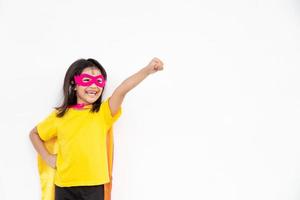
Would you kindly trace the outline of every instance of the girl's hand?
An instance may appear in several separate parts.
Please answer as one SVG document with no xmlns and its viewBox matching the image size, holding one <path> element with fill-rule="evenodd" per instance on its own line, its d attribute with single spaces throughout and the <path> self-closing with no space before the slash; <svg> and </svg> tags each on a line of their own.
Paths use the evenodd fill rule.
<svg viewBox="0 0 300 200">
<path fill-rule="evenodd" d="M 151 74 L 161 70 L 163 70 L 163 62 L 159 59 L 155 57 L 154 57 L 146 67 L 148 71 L 149 74 Z"/>
<path fill-rule="evenodd" d="M 50 154 L 46 157 L 45 161 L 51 168 L 56 169 L 56 156 L 57 158 L 56 154 Z"/>
</svg>

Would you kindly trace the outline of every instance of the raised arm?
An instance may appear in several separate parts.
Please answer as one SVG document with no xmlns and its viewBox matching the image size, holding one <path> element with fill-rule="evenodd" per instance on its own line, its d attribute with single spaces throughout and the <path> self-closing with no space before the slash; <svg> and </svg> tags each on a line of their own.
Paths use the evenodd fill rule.
<svg viewBox="0 0 300 200">
<path fill-rule="evenodd" d="M 149 75 L 158 71 L 163 70 L 163 62 L 159 59 L 155 57 L 149 62 L 149 64 L 148 65 L 137 72 L 122 82 L 115 90 L 109 100 L 109 104 L 112 115 L 116 114 L 123 101 L 125 96 L 127 93 L 141 82 Z"/>
</svg>

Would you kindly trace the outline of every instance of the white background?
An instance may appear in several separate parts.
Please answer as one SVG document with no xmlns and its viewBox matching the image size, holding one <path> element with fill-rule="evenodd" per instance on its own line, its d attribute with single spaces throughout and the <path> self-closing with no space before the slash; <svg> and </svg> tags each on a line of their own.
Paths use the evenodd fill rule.
<svg viewBox="0 0 300 200">
<path fill-rule="evenodd" d="M 300 75 L 300 2 L 295 0 L 248 0 L 164 1 L 160 0 L 142 1 L 135 0 L 119 1 L 76 1 L 0 0 L 1 105 L 0 176 L 0 200 L 26 199 L 35 200 L 41 199 L 35 151 L 29 139 L 29 132 L 37 123 L 48 115 L 52 108 L 61 102 L 61 89 L 66 69 L 78 58 L 95 58 L 106 68 L 109 78 L 105 93 L 106 98 L 126 78 L 145 66 L 155 55 L 165 62 L 165 70 L 150 76 L 127 95 L 123 105 L 123 115 L 115 125 L 115 151 L 113 200 L 193 199 L 200 200 L 300 200 Z"/>
</svg>

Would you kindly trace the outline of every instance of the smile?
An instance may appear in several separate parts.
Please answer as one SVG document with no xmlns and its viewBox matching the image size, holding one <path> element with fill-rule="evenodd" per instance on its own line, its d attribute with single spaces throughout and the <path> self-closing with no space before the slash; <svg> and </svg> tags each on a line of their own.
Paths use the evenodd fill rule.
<svg viewBox="0 0 300 200">
<path fill-rule="evenodd" d="M 85 94 L 89 96 L 93 97 L 97 96 L 98 92 L 96 91 L 85 91 Z"/>
</svg>

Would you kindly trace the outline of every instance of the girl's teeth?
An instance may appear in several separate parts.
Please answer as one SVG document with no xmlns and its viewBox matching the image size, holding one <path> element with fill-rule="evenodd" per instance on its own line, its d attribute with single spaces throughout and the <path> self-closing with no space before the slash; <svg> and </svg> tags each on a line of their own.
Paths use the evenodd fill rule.
<svg viewBox="0 0 300 200">
<path fill-rule="evenodd" d="M 86 92 L 87 94 L 91 96 L 95 96 L 96 94 L 96 92 Z"/>
</svg>

